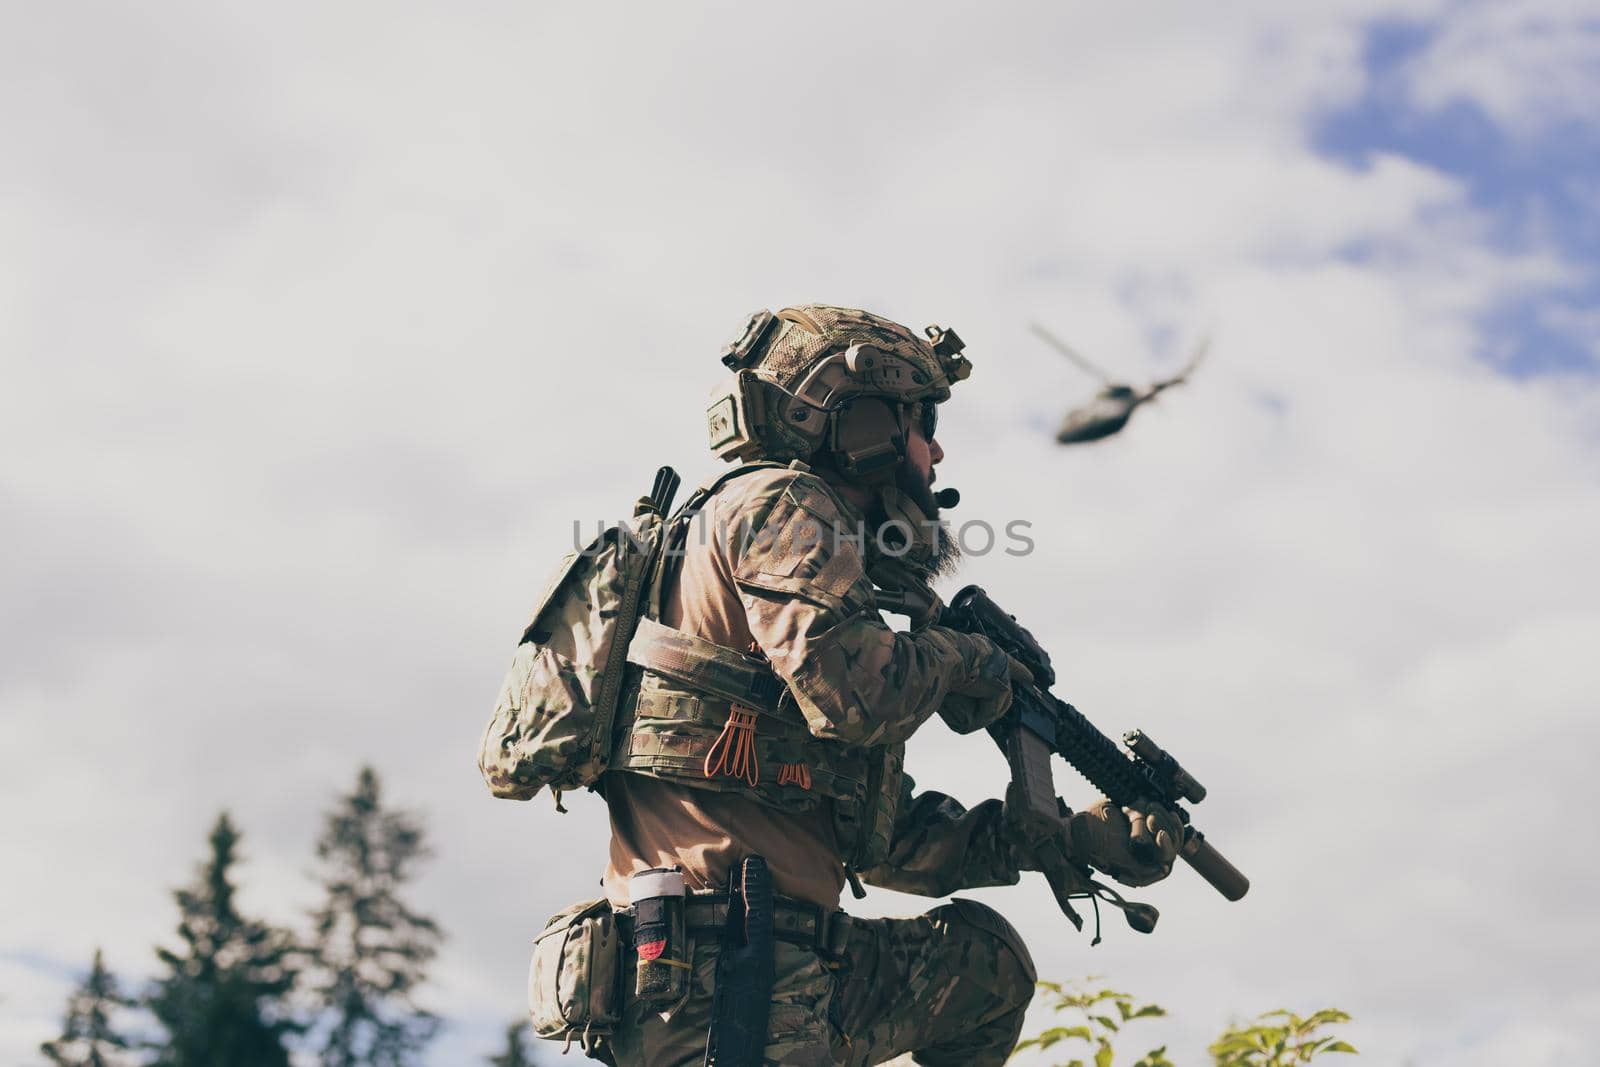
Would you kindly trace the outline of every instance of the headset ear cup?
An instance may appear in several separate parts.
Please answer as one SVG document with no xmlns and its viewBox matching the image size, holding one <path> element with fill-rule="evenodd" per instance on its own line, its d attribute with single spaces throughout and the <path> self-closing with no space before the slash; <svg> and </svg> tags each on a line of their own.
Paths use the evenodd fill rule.
<svg viewBox="0 0 1600 1067">
<path fill-rule="evenodd" d="M 850 478 L 869 485 L 890 483 L 907 456 L 906 433 L 901 407 L 877 397 L 864 397 L 850 402 L 841 410 L 830 415 L 829 449 L 834 466 Z"/>
</svg>

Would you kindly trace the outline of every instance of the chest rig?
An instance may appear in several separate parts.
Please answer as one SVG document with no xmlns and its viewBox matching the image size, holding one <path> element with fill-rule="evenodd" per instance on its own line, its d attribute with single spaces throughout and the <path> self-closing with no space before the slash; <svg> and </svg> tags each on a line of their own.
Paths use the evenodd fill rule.
<svg viewBox="0 0 1600 1067">
<path fill-rule="evenodd" d="M 786 685 L 761 655 L 730 648 L 660 623 L 667 596 L 675 582 L 695 517 L 719 488 L 736 477 L 761 469 L 793 469 L 813 478 L 803 463 L 757 462 L 736 467 L 698 489 L 672 517 L 641 620 L 626 653 L 627 667 L 609 770 L 640 774 L 692 788 L 741 794 L 776 810 L 802 815 L 829 804 L 842 863 L 851 870 L 865 869 L 886 859 L 893 831 L 904 753 L 903 744 L 866 747 L 818 738 L 808 730 L 802 712 Z"/>
</svg>

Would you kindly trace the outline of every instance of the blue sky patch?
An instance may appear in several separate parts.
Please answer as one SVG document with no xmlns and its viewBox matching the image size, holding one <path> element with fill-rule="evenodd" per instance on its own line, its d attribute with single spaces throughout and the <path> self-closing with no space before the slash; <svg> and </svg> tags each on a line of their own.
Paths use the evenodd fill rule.
<svg viewBox="0 0 1600 1067">
<path fill-rule="evenodd" d="M 0 952 L 0 961 L 17 965 L 40 975 L 66 983 L 77 983 L 85 977 L 90 969 L 87 961 L 79 965 L 71 965 L 45 954 L 25 949 L 9 949 Z"/>
<path fill-rule="evenodd" d="M 1376 153 L 1398 155 L 1451 175 L 1462 183 L 1473 205 L 1490 223 L 1490 241 L 1502 252 L 1551 247 L 1582 272 L 1576 283 L 1512 295 L 1483 318 L 1480 356 L 1513 378 L 1578 370 L 1600 373 L 1596 339 L 1561 320 L 1578 320 L 1600 308 L 1600 279 L 1594 265 L 1600 262 L 1600 127 L 1572 121 L 1534 131 L 1503 128 L 1475 103 L 1459 99 L 1441 107 L 1422 108 L 1410 95 L 1406 75 L 1409 64 L 1429 47 L 1437 31 L 1431 26 L 1393 20 L 1376 23 L 1368 32 L 1364 56 L 1368 85 L 1354 102 L 1318 117 L 1311 134 L 1317 152 L 1355 168 L 1365 168 Z"/>
</svg>

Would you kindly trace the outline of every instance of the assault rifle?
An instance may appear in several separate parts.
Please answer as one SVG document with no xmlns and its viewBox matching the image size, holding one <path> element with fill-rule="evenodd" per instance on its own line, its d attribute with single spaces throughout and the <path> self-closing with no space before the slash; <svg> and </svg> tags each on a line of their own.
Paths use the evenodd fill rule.
<svg viewBox="0 0 1600 1067">
<path fill-rule="evenodd" d="M 934 619 L 939 625 L 988 637 L 1031 671 L 1034 683 L 1014 682 L 1012 707 L 1004 717 L 987 729 L 1008 760 L 1012 778 L 1006 798 L 1007 815 L 1043 855 L 1037 856 L 1062 910 L 1081 928 L 1081 921 L 1068 902 L 1070 896 L 1084 896 L 1082 871 L 1062 849 L 1065 807 L 1055 793 L 1049 756 L 1059 754 L 1112 802 L 1125 807 L 1152 801 L 1174 812 L 1184 825 L 1179 853 L 1183 860 L 1231 902 L 1243 898 L 1249 887 L 1249 879 L 1221 855 L 1191 823 L 1180 801 L 1198 804 L 1207 795 L 1204 787 L 1150 737 L 1137 729 L 1124 734 L 1127 755 L 1075 708 L 1048 691 L 1056 680 L 1049 656 L 1026 629 L 990 599 L 982 588 L 969 584 Z M 1159 915 L 1151 906 L 1116 900 L 1134 929 L 1149 933 Z"/>
</svg>

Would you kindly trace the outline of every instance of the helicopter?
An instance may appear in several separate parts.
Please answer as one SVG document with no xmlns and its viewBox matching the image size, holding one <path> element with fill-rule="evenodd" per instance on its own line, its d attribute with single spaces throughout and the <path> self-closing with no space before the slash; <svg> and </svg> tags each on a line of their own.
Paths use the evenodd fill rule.
<svg viewBox="0 0 1600 1067">
<path fill-rule="evenodd" d="M 1099 393 L 1087 404 L 1069 411 L 1063 419 L 1056 433 L 1056 443 L 1067 445 L 1095 441 L 1114 435 L 1125 427 L 1135 410 L 1170 387 L 1184 383 L 1206 355 L 1210 339 L 1200 341 L 1188 363 L 1177 375 L 1155 381 L 1141 389 L 1122 383 L 1112 381 L 1111 377 L 1041 325 L 1033 323 L 1032 332 L 1103 383 Z"/>
</svg>

